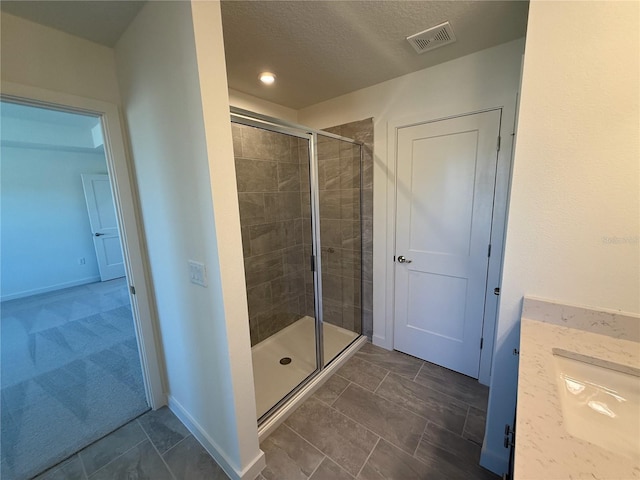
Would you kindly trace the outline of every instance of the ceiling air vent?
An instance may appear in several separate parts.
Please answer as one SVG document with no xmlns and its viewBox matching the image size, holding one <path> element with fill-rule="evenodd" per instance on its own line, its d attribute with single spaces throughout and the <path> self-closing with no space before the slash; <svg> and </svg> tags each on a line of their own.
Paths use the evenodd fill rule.
<svg viewBox="0 0 640 480">
<path fill-rule="evenodd" d="M 417 53 L 423 53 L 451 43 L 456 42 L 456 37 L 448 21 L 431 28 L 408 37 L 407 40 L 413 47 Z"/>
</svg>

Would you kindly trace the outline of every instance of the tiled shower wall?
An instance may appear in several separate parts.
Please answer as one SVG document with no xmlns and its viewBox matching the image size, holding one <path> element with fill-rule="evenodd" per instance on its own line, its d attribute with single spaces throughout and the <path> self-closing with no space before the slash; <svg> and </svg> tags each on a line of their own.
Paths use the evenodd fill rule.
<svg viewBox="0 0 640 480">
<path fill-rule="evenodd" d="M 318 170 L 319 208 L 321 241 L 323 314 L 324 321 L 361 334 L 361 249 L 360 180 L 360 147 L 347 142 L 318 135 Z"/>
<path fill-rule="evenodd" d="M 253 346 L 305 315 L 314 316 L 313 274 L 308 266 L 311 253 L 311 236 L 309 186 L 308 144 L 306 140 L 238 124 L 232 124 L 250 323 L 251 341 Z M 369 119 L 331 128 L 327 131 L 364 142 L 362 169 L 360 169 L 360 149 L 352 144 L 322 136 L 318 136 L 318 170 L 322 251 L 324 320 L 352 331 L 372 336 L 372 211 L 373 121 Z M 361 202 L 360 190 L 361 181 L 363 189 Z"/>
<path fill-rule="evenodd" d="M 237 124 L 232 124 L 235 159 L 248 301 L 251 341 L 252 346 L 267 338 L 300 318 L 309 312 L 313 315 L 313 302 L 308 310 L 307 300 L 313 301 L 313 285 L 305 282 L 305 271 L 310 270 L 309 256 L 305 256 L 303 244 L 305 236 L 310 239 L 309 207 L 308 142 L 295 137 Z"/>
<path fill-rule="evenodd" d="M 362 142 L 363 146 L 361 171 L 359 167 L 359 149 L 345 142 L 319 137 L 318 153 L 320 201 L 320 215 L 322 248 L 324 320 L 366 335 L 371 339 L 373 330 L 372 301 L 373 227 L 373 118 L 327 128 L 326 131 Z M 362 319 L 362 332 L 360 332 L 360 314 Z M 360 252 L 360 239 L 363 243 Z"/>
</svg>

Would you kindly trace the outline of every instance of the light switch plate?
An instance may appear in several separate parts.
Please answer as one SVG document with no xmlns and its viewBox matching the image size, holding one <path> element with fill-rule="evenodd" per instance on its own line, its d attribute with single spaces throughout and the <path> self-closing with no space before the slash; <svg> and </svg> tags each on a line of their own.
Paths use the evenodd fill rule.
<svg viewBox="0 0 640 480">
<path fill-rule="evenodd" d="M 204 264 L 193 260 L 188 260 L 189 270 L 189 274 L 191 283 L 207 287 L 207 281 L 206 268 Z"/>
</svg>

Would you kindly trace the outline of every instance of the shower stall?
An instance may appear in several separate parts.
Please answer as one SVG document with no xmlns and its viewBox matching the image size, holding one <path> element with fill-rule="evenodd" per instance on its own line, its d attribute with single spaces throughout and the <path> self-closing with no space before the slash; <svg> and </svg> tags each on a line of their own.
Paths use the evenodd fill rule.
<svg viewBox="0 0 640 480">
<path fill-rule="evenodd" d="M 242 235 L 258 422 L 263 424 L 328 368 L 338 363 L 345 352 L 352 350 L 364 341 L 362 334 L 362 144 L 351 139 L 289 123 L 232 107 L 231 117 Z"/>
</svg>

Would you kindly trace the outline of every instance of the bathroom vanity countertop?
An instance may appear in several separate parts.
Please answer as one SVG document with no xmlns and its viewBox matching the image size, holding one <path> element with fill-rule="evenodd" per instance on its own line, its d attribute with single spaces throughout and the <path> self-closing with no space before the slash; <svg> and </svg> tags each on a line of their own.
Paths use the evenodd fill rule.
<svg viewBox="0 0 640 480">
<path fill-rule="evenodd" d="M 514 480 L 565 479 L 609 479 L 613 480 L 640 479 L 640 453 L 631 457 L 610 451 L 569 434 L 565 428 L 556 379 L 553 349 L 560 349 L 632 368 L 640 368 L 640 317 L 612 312 L 603 312 L 558 304 L 537 299 L 525 298 L 521 325 L 515 458 Z"/>
</svg>

